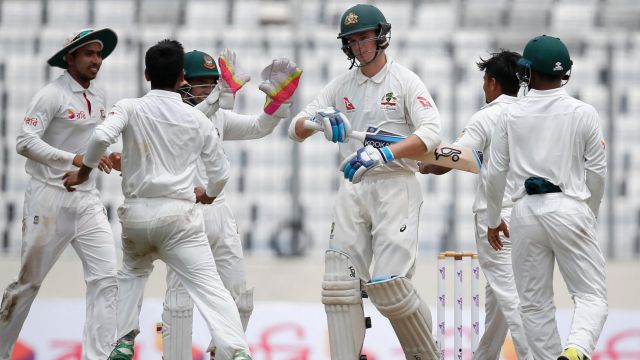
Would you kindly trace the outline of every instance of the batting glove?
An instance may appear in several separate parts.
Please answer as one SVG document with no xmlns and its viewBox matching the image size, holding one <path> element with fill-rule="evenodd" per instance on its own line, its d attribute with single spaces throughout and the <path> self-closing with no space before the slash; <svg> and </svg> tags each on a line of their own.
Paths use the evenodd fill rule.
<svg viewBox="0 0 640 360">
<path fill-rule="evenodd" d="M 347 118 L 340 110 L 330 107 L 330 108 L 319 110 L 309 120 L 322 125 L 324 134 L 326 139 L 335 143 L 338 142 L 348 142 L 348 136 L 351 134 L 352 130 L 349 120 Z"/>
<path fill-rule="evenodd" d="M 340 171 L 344 172 L 344 177 L 355 184 L 361 181 L 365 173 L 372 169 L 394 160 L 394 156 L 389 147 L 375 148 L 370 145 L 364 147 L 359 149 L 343 161 L 340 166 Z"/>
<path fill-rule="evenodd" d="M 236 61 L 236 53 L 226 47 L 219 57 L 218 61 L 220 73 L 220 77 L 218 84 L 220 91 L 219 103 L 221 108 L 226 109 L 233 109 L 235 94 L 251 79 L 249 74 L 238 69 Z"/>
<path fill-rule="evenodd" d="M 265 113 L 273 116 L 284 103 L 289 103 L 298 86 L 302 71 L 295 63 L 285 58 L 273 59 L 271 64 L 263 69 L 261 73 L 262 81 L 258 88 L 267 95 L 267 99 L 264 108 Z"/>
</svg>

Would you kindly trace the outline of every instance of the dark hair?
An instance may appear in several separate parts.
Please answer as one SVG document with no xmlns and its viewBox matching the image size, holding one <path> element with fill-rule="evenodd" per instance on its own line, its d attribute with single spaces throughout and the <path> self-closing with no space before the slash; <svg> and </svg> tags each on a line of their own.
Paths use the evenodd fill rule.
<svg viewBox="0 0 640 360">
<path fill-rule="evenodd" d="M 478 69 L 485 72 L 486 74 L 495 79 L 501 87 L 503 93 L 507 95 L 516 96 L 519 90 L 519 82 L 516 75 L 518 70 L 517 63 L 521 56 L 520 54 L 506 50 L 500 48 L 500 52 L 494 53 L 490 53 L 491 57 L 487 60 L 480 58 L 480 62 L 477 63 Z"/>
<path fill-rule="evenodd" d="M 183 71 L 184 63 L 184 50 L 182 44 L 175 40 L 165 39 L 148 49 L 145 56 L 145 64 L 147 73 L 153 89 L 169 89 L 175 86 L 180 75 Z"/>
</svg>

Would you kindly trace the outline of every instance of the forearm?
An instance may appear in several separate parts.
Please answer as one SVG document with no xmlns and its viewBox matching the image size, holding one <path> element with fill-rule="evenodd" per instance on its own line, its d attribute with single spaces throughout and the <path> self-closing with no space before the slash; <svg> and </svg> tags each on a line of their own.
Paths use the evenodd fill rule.
<svg viewBox="0 0 640 360">
<path fill-rule="evenodd" d="M 304 127 L 304 122 L 310 119 L 308 116 L 301 116 L 303 117 L 298 117 L 293 120 L 292 121 L 289 127 L 289 137 L 293 140 L 300 142 L 304 141 L 307 138 L 313 135 L 315 131 Z"/>
<path fill-rule="evenodd" d="M 427 152 L 427 146 L 419 137 L 413 134 L 400 142 L 389 145 L 389 147 L 392 152 L 395 159 L 403 158 L 407 158 L 419 155 Z"/>
<path fill-rule="evenodd" d="M 96 128 L 96 130 L 92 136 L 89 143 L 86 153 L 83 160 L 83 165 L 84 165 L 90 168 L 94 168 L 98 166 L 101 158 L 106 152 L 109 146 L 115 141 L 111 138 L 100 128 Z"/>
<path fill-rule="evenodd" d="M 507 171 L 503 172 L 490 168 L 486 185 L 487 201 L 487 208 L 488 226 L 491 228 L 495 228 L 499 226 L 501 221 L 501 216 L 502 202 L 506 185 Z"/>
<path fill-rule="evenodd" d="M 73 165 L 73 160 L 76 154 L 55 148 L 48 144 L 35 134 L 22 134 L 17 138 L 16 149 L 17 153 L 39 163 L 64 171 L 71 170 Z"/>
<path fill-rule="evenodd" d="M 605 177 L 599 174 L 595 173 L 591 171 L 586 171 L 586 185 L 590 192 L 591 196 L 587 201 L 588 205 L 596 217 L 598 216 L 599 210 L 604 193 L 605 185 Z"/>
</svg>

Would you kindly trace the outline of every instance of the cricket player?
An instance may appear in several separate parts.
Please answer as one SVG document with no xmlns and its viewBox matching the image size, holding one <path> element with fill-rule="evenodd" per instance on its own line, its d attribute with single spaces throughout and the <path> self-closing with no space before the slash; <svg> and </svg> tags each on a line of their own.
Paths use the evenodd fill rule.
<svg viewBox="0 0 640 360">
<path fill-rule="evenodd" d="M 259 115 L 240 115 L 232 111 L 235 94 L 251 77 L 247 74 L 238 70 L 235 53 L 225 48 L 219 59 L 222 77 L 214 60 L 209 54 L 196 50 L 186 53 L 184 63 L 186 84 L 181 88 L 183 100 L 193 105 L 209 117 L 222 140 L 245 140 L 261 138 L 271 134 L 282 118 L 290 117 L 291 98 L 297 86 L 302 71 L 294 63 L 286 59 L 276 59 L 263 72 L 266 77 L 260 87 L 272 99 L 272 90 L 290 88 L 281 105 L 271 111 L 268 107 Z M 233 212 L 222 191 L 212 204 L 199 206 L 203 214 L 206 235 L 222 282 L 235 301 L 245 331 L 253 308 L 253 289 L 246 289 L 244 262 L 241 242 Z M 191 357 L 193 314 L 193 302 L 178 278 L 177 273 L 169 268 L 167 274 L 167 290 L 163 307 L 163 349 L 164 359 L 187 359 Z M 199 171 L 196 177 L 196 186 L 204 186 L 207 177 L 202 164 L 198 161 Z M 216 354 L 211 353 L 212 360 Z"/>
<path fill-rule="evenodd" d="M 106 359 L 109 354 L 114 333 L 117 290 L 116 271 L 117 261 L 113 236 L 93 175 L 74 193 L 66 192 L 62 180 L 64 173 L 82 164 L 84 151 L 95 127 L 105 119 L 106 95 L 94 82 L 104 59 L 113 51 L 117 43 L 117 35 L 110 29 L 85 29 L 74 33 L 65 39 L 63 48 L 48 60 L 49 65 L 65 69 L 63 74 L 36 93 L 29 106 L 17 139 L 16 151 L 27 158 L 26 171 L 31 177 L 27 185 L 24 204 L 21 267 L 17 280 L 8 285 L 4 293 L 0 307 L 0 360 L 8 360 L 31 306 L 45 277 L 67 246 L 71 244 L 82 261 L 86 286 L 86 315 L 82 346 L 82 359 Z M 102 153 L 96 153 L 96 165 L 105 172 L 111 171 L 111 161 Z"/>
<path fill-rule="evenodd" d="M 520 312 L 533 359 L 550 359 L 575 360 L 590 359 L 607 316 L 607 294 L 605 282 L 605 262 L 597 240 L 596 219 L 604 190 L 606 169 L 605 148 L 598 115 L 592 106 L 569 96 L 562 87 L 572 66 L 568 50 L 559 38 L 543 35 L 528 41 L 518 65 L 522 68 L 521 79 L 531 89 L 524 98 L 508 106 L 499 117 L 492 139 L 486 186 L 487 194 L 488 237 L 493 249 L 500 250 L 504 245 L 498 232 L 506 230 L 506 223 L 500 219 L 507 173 L 511 172 L 515 187 L 512 196 L 514 202 L 510 225 L 514 276 L 520 299 Z M 557 328 L 553 298 L 553 273 L 556 260 L 575 305 L 570 333 L 563 351 Z"/>
<path fill-rule="evenodd" d="M 123 264 L 118 276 L 121 291 L 118 300 L 118 343 L 108 359 L 131 360 L 133 356 L 133 340 L 139 331 L 138 319 L 146 281 L 152 269 L 154 260 L 161 259 L 174 271 L 204 317 L 213 338 L 207 351 L 216 351 L 222 359 L 245 360 L 250 358 L 238 311 L 232 298 L 220 279 L 204 230 L 202 213 L 195 202 L 210 204 L 221 192 L 229 176 L 229 164 L 223 152 L 217 132 L 210 121 L 201 112 L 182 102 L 177 90 L 183 79 L 184 52 L 181 44 L 173 40 L 164 40 L 148 49 L 145 58 L 145 77 L 151 84 L 151 90 L 142 98 L 121 100 L 114 107 L 103 124 L 96 128 L 80 171 L 65 173 L 65 186 L 71 191 L 85 180 L 97 163 L 97 157 L 107 145 L 116 142 L 119 135 L 123 135 L 122 167 L 124 204 L 117 210 L 122 224 Z M 206 188 L 193 186 L 198 157 L 202 161 L 208 180 Z"/>
<path fill-rule="evenodd" d="M 485 331 L 474 353 L 474 359 L 498 359 L 508 331 L 510 330 L 519 359 L 531 359 L 518 308 L 519 301 L 512 268 L 510 239 L 506 236 L 500 237 L 503 244 L 502 250 L 497 251 L 492 248 L 487 239 L 486 187 L 488 156 L 484 156 L 482 167 L 472 210 L 474 214 L 476 241 L 480 265 L 487 280 L 485 304 Z M 504 50 L 493 54 L 489 59 L 480 61 L 477 65 L 479 70 L 484 72 L 483 83 L 486 105 L 471 117 L 455 144 L 479 150 L 488 155 L 490 149 L 492 133 L 499 116 L 503 109 L 516 101 L 520 83 L 516 76 L 517 68 L 516 63 L 521 56 L 517 53 Z M 511 195 L 515 185 L 509 176 L 502 204 L 501 217 L 508 225 L 512 206 Z M 420 164 L 420 173 L 443 175 L 452 169 L 437 166 Z"/>
<path fill-rule="evenodd" d="M 341 18 L 339 38 L 344 52 L 355 69 L 331 81 L 309 105 L 293 119 L 289 129 L 289 137 L 300 142 L 315 132 L 304 127 L 307 120 L 322 124 L 325 138 L 339 144 L 344 176 L 338 193 L 328 250 L 326 254 L 322 298 L 328 321 L 332 360 L 354 360 L 360 357 L 366 327 L 362 305 L 362 291 L 366 292 L 374 305 L 391 322 L 407 359 L 436 359 L 438 355 L 431 331 L 431 314 L 427 305 L 417 293 L 410 280 L 414 273 L 418 240 L 418 217 L 423 198 L 415 174 L 418 169 L 416 162 L 402 158 L 432 150 L 440 143 L 440 116 L 427 89 L 418 76 L 386 55 L 391 27 L 380 10 L 371 5 L 358 4 L 345 11 Z M 376 127 L 408 138 L 393 145 L 375 148 L 347 138 L 352 130 L 365 131 L 370 127 Z"/>
</svg>

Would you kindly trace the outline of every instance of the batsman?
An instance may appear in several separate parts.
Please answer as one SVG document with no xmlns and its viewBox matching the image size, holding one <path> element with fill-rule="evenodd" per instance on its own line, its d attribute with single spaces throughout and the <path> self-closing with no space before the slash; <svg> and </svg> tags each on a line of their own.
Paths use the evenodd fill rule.
<svg viewBox="0 0 640 360">
<path fill-rule="evenodd" d="M 304 126 L 308 120 L 322 125 L 325 139 L 338 143 L 342 162 L 340 168 L 344 175 L 337 197 L 331 235 L 325 258 L 325 272 L 322 287 L 322 299 L 328 319 L 331 360 L 360 360 L 367 324 L 364 317 L 362 298 L 365 293 L 380 312 L 389 319 L 407 359 L 437 359 L 437 353 L 431 332 L 432 320 L 429 308 L 415 290 L 411 280 L 415 270 L 418 234 L 418 220 L 423 198 L 415 174 L 417 170 L 416 161 L 405 158 L 433 150 L 440 142 L 440 116 L 427 89 L 418 76 L 385 54 L 385 50 L 389 45 L 391 25 L 376 6 L 359 4 L 345 11 L 341 18 L 339 38 L 351 64 L 350 71 L 331 81 L 309 105 L 293 119 L 288 134 L 293 140 L 302 141 L 316 132 Z M 378 148 L 348 139 L 352 130 L 366 131 L 371 126 L 405 138 L 399 142 Z"/>
</svg>

